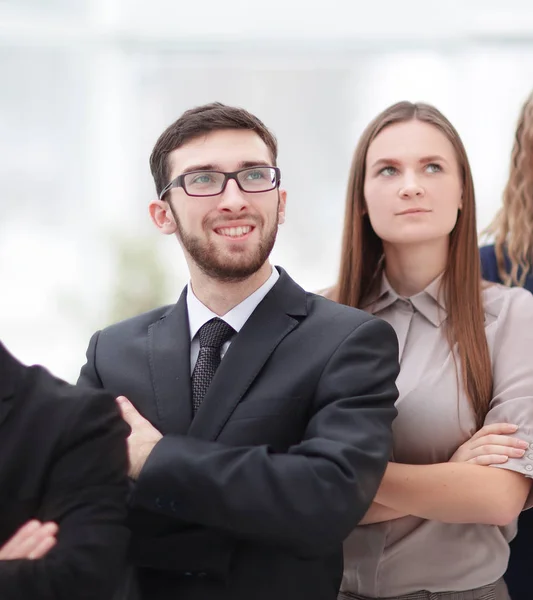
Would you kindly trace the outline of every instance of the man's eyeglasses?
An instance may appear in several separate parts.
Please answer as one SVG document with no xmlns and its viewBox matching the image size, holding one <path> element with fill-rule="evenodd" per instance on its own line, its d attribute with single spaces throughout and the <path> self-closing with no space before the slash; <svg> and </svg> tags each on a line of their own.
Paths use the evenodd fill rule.
<svg viewBox="0 0 533 600">
<path fill-rule="evenodd" d="M 229 179 L 235 180 L 240 190 L 247 193 L 258 193 L 270 191 L 279 187 L 281 174 L 279 167 L 259 166 L 228 173 L 216 171 L 196 171 L 183 174 L 177 177 L 164 187 L 160 194 L 159 200 L 172 188 L 181 186 L 187 195 L 195 197 L 215 196 L 223 193 Z"/>
</svg>

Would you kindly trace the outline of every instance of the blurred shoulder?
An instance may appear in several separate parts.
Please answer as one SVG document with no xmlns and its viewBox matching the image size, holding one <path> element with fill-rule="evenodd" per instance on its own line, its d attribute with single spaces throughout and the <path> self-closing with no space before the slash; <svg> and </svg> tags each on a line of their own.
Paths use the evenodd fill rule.
<svg viewBox="0 0 533 600">
<path fill-rule="evenodd" d="M 18 414 L 31 429 L 33 424 L 40 429 L 46 422 L 51 428 L 69 435 L 77 435 L 81 430 L 86 431 L 92 430 L 96 427 L 108 427 L 117 425 L 120 412 L 112 395 L 103 390 L 95 389 L 73 385 L 55 376 L 44 367 L 40 365 L 24 366 L 15 394 L 15 404 L 18 408 Z"/>
<path fill-rule="evenodd" d="M 487 245 L 480 248 L 479 251 L 481 266 L 482 276 L 485 280 L 499 283 L 503 283 L 499 271 L 497 257 L 494 245 Z M 506 256 L 503 260 L 507 261 Z"/>
<path fill-rule="evenodd" d="M 484 310 L 488 321 L 492 321 L 496 320 L 501 321 L 511 318 L 531 319 L 533 322 L 533 294 L 526 290 L 520 287 L 508 287 L 498 283 L 488 282 L 483 282 L 483 292 L 482 290 Z"/>
<path fill-rule="evenodd" d="M 496 260 L 495 249 L 494 245 L 486 245 L 481 247 L 480 246 L 479 252 L 482 262 L 485 261 L 491 262 Z"/>
</svg>

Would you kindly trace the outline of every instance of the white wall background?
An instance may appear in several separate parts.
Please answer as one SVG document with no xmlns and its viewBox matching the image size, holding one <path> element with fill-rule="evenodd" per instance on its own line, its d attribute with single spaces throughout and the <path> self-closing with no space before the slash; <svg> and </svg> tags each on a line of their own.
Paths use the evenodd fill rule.
<svg viewBox="0 0 533 600">
<path fill-rule="evenodd" d="M 432 102 L 450 118 L 463 137 L 474 170 L 480 229 L 488 223 L 499 205 L 507 174 L 514 130 L 520 107 L 533 87 L 533 2 L 529 0 L 452 0 L 438 4 L 420 0 L 379 2 L 278 0 L 257 4 L 242 0 L 189 2 L 169 0 L 0 0 L 0 339 L 25 362 L 40 362 L 71 381 L 76 379 L 90 334 L 114 319 L 117 296 L 127 290 L 150 301 L 174 302 L 188 275 L 176 241 L 159 237 L 148 220 L 147 205 L 154 193 L 147 157 L 161 131 L 189 107 L 215 100 L 244 107 L 260 116 L 278 137 L 284 185 L 289 191 L 288 217 L 273 256 L 306 288 L 317 289 L 333 282 L 337 270 L 345 187 L 351 155 L 359 134 L 370 119 L 389 104 L 404 99 Z"/>
</svg>

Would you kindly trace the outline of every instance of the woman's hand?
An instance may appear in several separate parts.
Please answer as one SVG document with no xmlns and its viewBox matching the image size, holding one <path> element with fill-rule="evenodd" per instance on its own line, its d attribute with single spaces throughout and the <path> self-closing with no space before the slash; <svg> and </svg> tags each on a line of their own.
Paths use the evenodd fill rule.
<svg viewBox="0 0 533 600">
<path fill-rule="evenodd" d="M 496 423 L 485 426 L 478 431 L 466 442 L 460 446 L 450 459 L 450 462 L 466 462 L 479 465 L 488 465 L 505 463 L 510 458 L 521 458 L 529 446 L 528 442 L 509 436 L 514 433 L 519 429 L 516 425 L 507 423 Z"/>
</svg>

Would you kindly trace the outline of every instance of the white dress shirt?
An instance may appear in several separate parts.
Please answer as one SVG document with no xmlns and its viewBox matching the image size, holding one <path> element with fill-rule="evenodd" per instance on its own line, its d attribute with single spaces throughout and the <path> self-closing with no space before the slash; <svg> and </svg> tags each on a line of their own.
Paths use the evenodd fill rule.
<svg viewBox="0 0 533 600">
<path fill-rule="evenodd" d="M 210 320 L 217 317 L 223 320 L 229 325 L 238 333 L 242 328 L 255 309 L 274 285 L 279 277 L 279 273 L 276 268 L 272 268 L 272 273 L 265 283 L 244 300 L 222 316 L 217 315 L 208 308 L 195 296 L 189 281 L 187 292 L 187 306 L 191 339 L 191 347 L 190 351 L 191 365 L 191 375 L 193 371 L 199 354 L 200 346 L 199 340 L 197 334 L 201 327 Z M 228 348 L 231 343 L 231 339 L 221 347 L 221 358 L 223 358 Z"/>
</svg>

